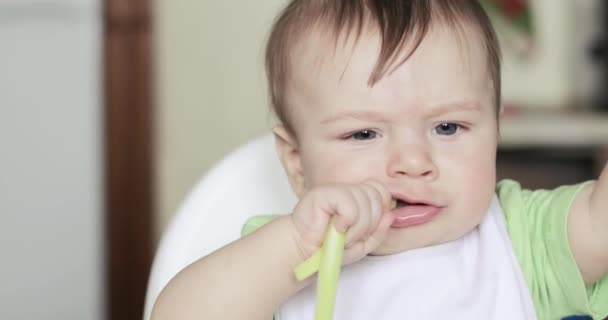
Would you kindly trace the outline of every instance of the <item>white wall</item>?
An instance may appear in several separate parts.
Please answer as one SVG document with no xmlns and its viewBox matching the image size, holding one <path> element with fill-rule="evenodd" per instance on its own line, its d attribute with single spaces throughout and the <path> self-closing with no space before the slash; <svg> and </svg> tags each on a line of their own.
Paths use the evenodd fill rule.
<svg viewBox="0 0 608 320">
<path fill-rule="evenodd" d="M 286 0 L 242 1 L 158 0 L 155 7 L 158 34 L 157 43 L 158 107 L 157 140 L 159 144 L 157 158 L 157 206 L 159 213 L 157 226 L 158 236 L 195 182 L 219 159 L 240 144 L 269 129 L 271 122 L 268 110 L 267 93 L 263 68 L 264 43 L 274 17 Z"/>
<path fill-rule="evenodd" d="M 95 320 L 104 318 L 102 180 L 100 76 L 100 19 L 99 0 L 41 0 L 37 1 L 0 1 L 0 319 L 20 319 Z"/>
</svg>

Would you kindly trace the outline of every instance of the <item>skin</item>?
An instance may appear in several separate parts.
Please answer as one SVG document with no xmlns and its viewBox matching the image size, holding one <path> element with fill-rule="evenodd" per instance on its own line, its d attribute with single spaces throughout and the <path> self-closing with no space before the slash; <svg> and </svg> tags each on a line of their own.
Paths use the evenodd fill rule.
<svg viewBox="0 0 608 320">
<path fill-rule="evenodd" d="M 369 29 L 356 42 L 351 37 L 334 48 L 331 39 L 323 39 L 323 32 L 311 32 L 294 50 L 290 87 L 287 96 L 290 107 L 288 116 L 295 131 L 291 133 L 281 126 L 274 128 L 279 156 L 299 201 L 291 214 L 276 219 L 245 238 L 238 240 L 191 264 L 170 281 L 157 300 L 153 310 L 152 319 L 255 319 L 268 320 L 284 300 L 308 285 L 310 281 L 298 283 L 293 276 L 292 269 L 319 249 L 328 224 L 332 218 L 338 230 L 347 232 L 345 263 L 353 263 L 368 254 L 385 255 L 443 243 L 457 239 L 473 229 L 481 222 L 493 197 L 496 180 L 495 167 L 498 127 L 491 80 L 485 66 L 486 57 L 482 43 L 474 31 L 464 30 L 464 38 L 436 24 L 412 56 L 373 86 L 368 86 L 367 81 L 378 54 L 378 36 Z M 590 284 L 608 273 L 608 172 L 605 168 L 598 182 L 590 185 L 575 200 L 569 220 L 569 234 L 571 247 L 585 281 Z M 405 197 L 441 207 L 441 212 L 429 222 L 404 228 L 391 228 L 394 216 L 390 208 L 391 198 Z"/>
</svg>

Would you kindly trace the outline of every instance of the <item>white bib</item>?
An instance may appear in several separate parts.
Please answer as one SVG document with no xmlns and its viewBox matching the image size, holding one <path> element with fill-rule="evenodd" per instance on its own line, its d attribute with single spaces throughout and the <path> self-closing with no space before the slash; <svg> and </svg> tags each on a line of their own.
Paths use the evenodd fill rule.
<svg viewBox="0 0 608 320">
<path fill-rule="evenodd" d="M 519 265 L 513 251 L 498 199 L 495 195 L 486 217 L 478 227 L 459 240 L 436 246 L 418 249 L 388 256 L 369 256 L 342 269 L 338 289 L 334 319 L 348 320 L 447 319 L 536 319 L 533 303 Z M 314 320 L 316 285 L 311 285 L 286 301 L 277 313 L 279 320 Z"/>
</svg>

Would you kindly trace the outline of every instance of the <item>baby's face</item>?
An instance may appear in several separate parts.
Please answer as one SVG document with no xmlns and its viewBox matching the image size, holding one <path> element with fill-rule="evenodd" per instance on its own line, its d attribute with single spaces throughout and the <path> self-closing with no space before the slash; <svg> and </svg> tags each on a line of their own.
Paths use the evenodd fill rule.
<svg viewBox="0 0 608 320">
<path fill-rule="evenodd" d="M 394 195 L 440 207 L 439 214 L 421 224 L 400 228 L 391 228 L 388 238 L 373 254 L 387 254 L 446 242 L 459 238 L 479 224 L 489 206 L 495 187 L 495 160 L 497 144 L 497 124 L 492 82 L 487 69 L 485 49 L 479 37 L 472 31 L 459 35 L 440 27 L 431 29 L 415 53 L 403 64 L 372 87 L 366 84 L 378 56 L 378 37 L 363 33 L 356 48 L 339 46 L 334 57 L 332 45 L 323 46 L 311 36 L 294 58 L 293 80 L 287 97 L 292 107 L 290 118 L 299 143 L 298 155 L 301 167 L 301 185 L 295 187 L 301 193 L 315 186 L 330 183 L 357 183 L 372 179 L 383 182 Z M 325 50 L 330 57 L 319 59 L 319 50 Z"/>
</svg>

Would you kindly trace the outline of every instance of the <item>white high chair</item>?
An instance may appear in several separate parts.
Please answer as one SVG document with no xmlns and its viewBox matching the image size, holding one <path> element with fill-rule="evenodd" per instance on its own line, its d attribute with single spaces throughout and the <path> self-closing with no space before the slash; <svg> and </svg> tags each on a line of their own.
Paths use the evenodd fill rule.
<svg viewBox="0 0 608 320">
<path fill-rule="evenodd" d="M 288 213 L 296 203 L 296 198 L 291 189 L 275 150 L 274 138 L 270 135 L 264 135 L 242 146 L 221 161 L 205 175 L 188 196 L 165 231 L 155 256 L 148 282 L 144 311 L 144 320 L 149 320 L 154 302 L 163 288 L 177 273 L 196 260 L 240 237 L 240 232 L 244 223 L 250 216 L 262 214 L 281 214 Z"/>
</svg>

